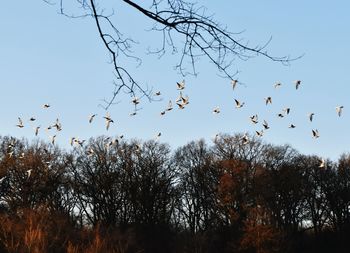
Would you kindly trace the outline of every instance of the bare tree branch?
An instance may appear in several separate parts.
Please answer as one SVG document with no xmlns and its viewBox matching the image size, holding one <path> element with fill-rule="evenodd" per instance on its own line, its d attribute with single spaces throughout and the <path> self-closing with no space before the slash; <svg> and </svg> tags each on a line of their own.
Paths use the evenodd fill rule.
<svg viewBox="0 0 350 253">
<path fill-rule="evenodd" d="M 287 56 L 277 57 L 270 54 L 267 50 L 271 38 L 263 45 L 252 46 L 247 42 L 241 38 L 242 32 L 234 33 L 228 31 L 226 27 L 217 22 L 212 15 L 207 14 L 206 8 L 190 1 L 182 0 L 152 0 L 150 7 L 144 7 L 134 1 L 128 0 L 120 0 L 128 6 L 134 9 L 155 22 L 149 32 L 161 32 L 162 38 L 161 47 L 156 49 L 148 48 L 148 53 L 162 57 L 170 47 L 172 54 L 180 53 L 180 57 L 178 62 L 174 67 L 184 76 L 189 74 L 197 75 L 196 62 L 203 57 L 208 59 L 219 71 L 223 77 L 233 80 L 235 75 L 238 73 L 237 69 L 233 69 L 233 64 L 236 59 L 246 61 L 253 57 L 260 56 L 266 57 L 267 59 L 287 65 L 292 61 L 300 58 L 301 56 L 294 58 Z M 137 42 L 130 38 L 124 36 L 118 29 L 118 25 L 112 19 L 114 12 L 109 15 L 104 14 L 104 10 L 99 8 L 97 0 L 76 0 L 84 14 L 77 15 L 67 14 L 64 8 L 64 0 L 59 0 L 61 14 L 71 18 L 79 18 L 90 17 L 94 19 L 100 37 L 111 58 L 111 61 L 115 75 L 115 79 L 113 83 L 115 87 L 112 95 L 110 99 L 104 101 L 106 110 L 112 105 L 121 91 L 125 92 L 132 97 L 138 97 L 143 96 L 152 101 L 151 89 L 147 88 L 144 83 L 137 82 L 129 71 L 121 62 L 121 57 L 126 57 L 135 60 L 138 66 L 142 63 L 141 57 L 135 56 L 131 49 Z M 183 42 L 180 43 L 173 39 L 174 35 L 178 38 L 183 38 Z M 177 48 L 181 46 L 181 50 Z"/>
</svg>

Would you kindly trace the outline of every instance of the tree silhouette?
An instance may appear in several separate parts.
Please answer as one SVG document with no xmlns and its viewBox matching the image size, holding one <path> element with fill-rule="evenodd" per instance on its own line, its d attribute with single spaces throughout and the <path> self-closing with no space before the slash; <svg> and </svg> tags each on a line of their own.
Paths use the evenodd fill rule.
<svg viewBox="0 0 350 253">
<path fill-rule="evenodd" d="M 268 53 L 266 49 L 270 41 L 269 39 L 264 45 L 251 45 L 241 38 L 241 33 L 234 33 L 228 30 L 226 26 L 215 20 L 205 7 L 191 1 L 181 0 L 155 0 L 139 3 L 137 1 L 123 0 L 121 8 L 131 8 L 155 24 L 150 28 L 150 32 L 160 36 L 161 45 L 151 45 L 147 53 L 161 57 L 169 51 L 180 56 L 174 67 L 184 76 L 188 74 L 197 75 L 196 62 L 203 57 L 207 58 L 219 71 L 223 76 L 233 80 L 237 70 L 233 70 L 233 62 L 238 59 L 245 61 L 256 56 L 263 56 L 271 60 L 287 64 L 292 60 L 288 56 L 276 57 Z M 140 55 L 133 53 L 133 49 L 138 43 L 133 39 L 121 32 L 121 24 L 114 20 L 114 11 L 108 8 L 108 3 L 95 0 L 75 0 L 79 7 L 75 9 L 70 1 L 61 0 L 54 2 L 43 0 L 52 4 L 59 3 L 60 13 L 70 18 L 85 17 L 90 17 L 94 19 L 100 39 L 110 56 L 115 76 L 114 84 L 115 88 L 111 98 L 105 101 L 107 108 L 111 105 L 120 91 L 125 91 L 132 96 L 141 95 L 146 96 L 152 101 L 151 91 L 143 82 L 139 82 L 127 68 L 125 61 L 135 60 L 137 64 L 141 64 L 142 60 Z"/>
<path fill-rule="evenodd" d="M 337 162 L 327 160 L 325 167 L 320 167 L 320 157 L 302 155 L 288 145 L 274 146 L 248 135 L 249 143 L 244 142 L 242 134 L 230 135 L 223 134 L 216 139 L 213 145 L 208 145 L 204 140 L 192 141 L 172 152 L 169 146 L 155 141 L 122 140 L 104 136 L 93 138 L 65 153 L 56 146 L 40 142 L 29 142 L 11 137 L 0 137 L 0 252 L 69 252 L 172 252 L 176 253 L 191 252 L 209 253 L 220 252 L 346 252 L 349 247 L 348 236 L 350 229 L 349 214 L 350 190 L 349 155 L 343 154 Z"/>
<path fill-rule="evenodd" d="M 218 177 L 212 165 L 213 164 L 212 155 L 203 139 L 197 142 L 191 142 L 185 146 L 177 150 L 175 154 L 175 163 L 178 168 L 180 176 L 180 186 L 183 194 L 181 206 L 182 215 L 186 225 L 193 234 L 199 231 L 210 228 L 216 215 L 216 210 L 215 206 L 216 202 L 216 198 L 215 194 Z"/>
</svg>

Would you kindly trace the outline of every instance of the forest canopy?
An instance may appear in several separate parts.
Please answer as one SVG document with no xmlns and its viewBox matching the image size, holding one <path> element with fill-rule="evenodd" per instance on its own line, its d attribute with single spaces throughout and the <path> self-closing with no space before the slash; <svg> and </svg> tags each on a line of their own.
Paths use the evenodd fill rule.
<svg viewBox="0 0 350 253">
<path fill-rule="evenodd" d="M 54 145 L 38 141 L 30 142 L 7 136 L 0 138 L 0 252 L 325 252 L 341 250 L 349 246 L 345 235 L 349 232 L 350 202 L 350 155 L 342 155 L 337 162 L 327 161 L 321 166 L 321 157 L 301 154 L 288 145 L 277 146 L 266 143 L 252 136 L 248 144 L 244 143 L 242 134 L 229 135 L 221 134 L 210 145 L 203 140 L 193 141 L 173 151 L 168 144 L 153 141 L 128 140 L 101 136 L 75 146 L 72 150 L 64 150 Z"/>
</svg>

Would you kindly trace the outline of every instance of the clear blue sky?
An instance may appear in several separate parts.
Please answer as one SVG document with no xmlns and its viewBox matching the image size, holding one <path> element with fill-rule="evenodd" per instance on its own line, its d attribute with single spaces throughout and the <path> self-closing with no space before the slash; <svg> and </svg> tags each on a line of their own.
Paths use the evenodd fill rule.
<svg viewBox="0 0 350 253">
<path fill-rule="evenodd" d="M 244 62 L 237 61 L 238 79 L 247 85 L 239 86 L 233 93 L 228 80 L 220 78 L 216 69 L 204 58 L 198 65 L 199 77 L 185 77 L 187 87 L 183 93 L 190 96 L 190 103 L 184 111 L 176 109 L 160 118 L 159 112 L 165 108 L 168 100 L 177 98 L 176 82 L 183 79 L 173 68 L 179 56 L 168 54 L 159 60 L 155 57 L 145 56 L 143 64 L 137 69 L 134 64 L 127 64 L 137 80 L 143 80 L 150 86 L 162 92 L 163 101 L 151 103 L 142 100 L 142 109 L 136 117 L 128 116 L 132 109 L 129 96 L 119 96 L 120 103 L 109 110 L 115 123 L 107 133 L 102 116 L 106 113 L 98 106 L 100 100 L 111 96 L 113 75 L 108 55 L 99 38 L 94 23 L 89 19 L 69 19 L 57 14 L 59 6 L 51 6 L 41 1 L 12 1 L 2 3 L 0 19 L 1 42 L 0 51 L 0 112 L 1 118 L 0 135 L 34 138 L 33 126 L 40 125 L 43 129 L 60 117 L 64 130 L 56 135 L 59 146 L 68 147 L 68 139 L 72 136 L 87 138 L 104 134 L 109 135 L 123 134 L 128 138 L 152 139 L 157 132 L 162 132 L 161 140 L 175 148 L 188 142 L 203 137 L 209 139 L 218 132 L 230 133 L 260 130 L 262 125 L 254 126 L 249 122 L 249 116 L 257 113 L 260 120 L 265 119 L 271 124 L 263 139 L 274 144 L 290 144 L 302 153 L 319 155 L 335 159 L 342 153 L 350 151 L 350 100 L 350 76 L 348 72 L 350 53 L 349 15 L 350 3 L 346 1 L 278 1 L 274 0 L 258 1 L 197 1 L 208 7 L 209 12 L 215 13 L 215 18 L 234 32 L 245 30 L 241 37 L 253 44 L 263 44 L 272 35 L 273 39 L 268 48 L 270 53 L 277 56 L 285 55 L 298 56 L 305 53 L 304 57 L 287 67 L 260 57 Z M 160 38 L 145 31 L 152 25 L 143 16 L 119 1 L 103 1 L 109 3 L 115 3 L 115 19 L 123 33 L 128 34 L 139 43 L 134 52 L 144 52 L 150 44 L 160 43 Z M 290 116 L 279 120 L 276 115 L 286 106 L 292 107 Z M 239 111 L 234 108 L 234 97 L 246 102 L 246 106 Z M 344 115 L 339 119 L 335 112 L 336 105 L 344 105 Z M 88 124 L 87 119 L 90 113 L 99 113 L 94 124 Z M 311 139 L 311 130 L 316 128 L 320 131 L 320 139 Z M 26 126 L 22 129 L 16 128 L 17 117 L 22 117 Z M 273 98 L 273 105 L 266 107 L 263 99 L 266 95 Z M 296 91 L 292 83 L 297 79 L 303 80 L 300 89 Z M 315 113 L 314 123 L 308 122 L 307 115 L 310 111 Z M 221 114 L 214 116 L 211 112 L 215 106 L 221 107 Z M 277 80 L 283 84 L 279 90 L 274 90 L 273 85 Z M 42 131 L 39 137 L 46 140 L 48 135 L 55 134 Z M 49 103 L 53 106 L 46 111 L 41 108 L 44 103 Z M 34 124 L 27 121 L 32 115 L 38 119 Z M 294 131 L 287 127 L 292 122 L 298 127 Z"/>
</svg>

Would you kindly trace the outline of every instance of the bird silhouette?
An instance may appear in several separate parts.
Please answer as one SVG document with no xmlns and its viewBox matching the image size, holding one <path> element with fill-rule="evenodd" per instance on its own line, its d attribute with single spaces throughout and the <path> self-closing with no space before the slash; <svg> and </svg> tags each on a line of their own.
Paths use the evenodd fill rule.
<svg viewBox="0 0 350 253">
<path fill-rule="evenodd" d="M 110 115 L 108 111 L 106 114 L 107 115 L 103 117 L 106 121 L 106 130 L 108 130 L 110 126 L 110 123 L 114 123 L 114 121 L 112 120 Z"/>
<path fill-rule="evenodd" d="M 133 97 L 131 101 L 134 105 L 136 105 L 140 103 L 140 101 L 138 97 Z"/>
<path fill-rule="evenodd" d="M 158 132 L 155 137 L 155 141 L 158 141 L 161 135 L 161 132 Z"/>
<path fill-rule="evenodd" d="M 184 109 L 185 107 L 186 106 L 182 103 L 175 103 L 177 104 L 179 109 Z"/>
<path fill-rule="evenodd" d="M 275 90 L 276 89 L 279 88 L 282 84 L 280 82 L 276 82 L 274 85 Z"/>
<path fill-rule="evenodd" d="M 183 95 L 181 91 L 180 90 L 178 98 L 174 101 L 176 102 L 174 103 L 182 101 Z"/>
<path fill-rule="evenodd" d="M 242 138 L 242 144 L 245 145 L 249 143 L 249 138 L 247 134 L 244 134 Z"/>
<path fill-rule="evenodd" d="M 245 103 L 243 102 L 242 104 L 239 100 L 235 99 L 234 99 L 236 104 L 236 108 L 242 108 L 243 107 Z"/>
<path fill-rule="evenodd" d="M 265 98 L 265 103 L 266 105 L 271 104 L 272 104 L 272 99 L 269 95 L 269 97 Z"/>
<path fill-rule="evenodd" d="M 341 116 L 343 108 L 345 107 L 343 106 L 337 106 L 336 109 L 336 111 L 339 117 Z"/>
<path fill-rule="evenodd" d="M 253 124 L 257 124 L 258 122 L 258 115 L 256 114 L 252 116 L 250 116 L 250 119 Z"/>
<path fill-rule="evenodd" d="M 69 142 L 72 147 L 76 138 L 75 137 L 71 137 Z"/>
<path fill-rule="evenodd" d="M 40 126 L 37 126 L 35 129 L 35 136 L 37 136 L 39 132 Z"/>
<path fill-rule="evenodd" d="M 93 123 L 92 122 L 94 119 L 95 116 L 96 118 L 97 114 L 91 114 L 89 117 L 89 123 Z"/>
<path fill-rule="evenodd" d="M 319 133 L 317 129 L 313 129 L 312 132 L 313 139 L 314 138 L 319 138 L 320 137 Z"/>
<path fill-rule="evenodd" d="M 287 116 L 290 112 L 290 109 L 291 108 L 287 107 L 283 109 L 283 111 Z"/>
<path fill-rule="evenodd" d="M 182 104 L 185 105 L 189 104 L 189 98 L 186 94 L 186 97 L 182 97 Z"/>
<path fill-rule="evenodd" d="M 179 90 L 183 90 L 185 87 L 185 80 L 181 81 L 183 82 L 177 82 L 177 89 Z"/>
<path fill-rule="evenodd" d="M 309 121 L 312 122 L 313 120 L 313 118 L 315 114 L 313 113 L 309 113 L 308 118 L 309 116 Z"/>
<path fill-rule="evenodd" d="M 22 119 L 19 117 L 18 118 L 18 124 L 16 126 L 20 128 L 23 128 L 24 127 Z"/>
<path fill-rule="evenodd" d="M 234 90 L 235 89 L 238 82 L 238 80 L 234 79 L 236 80 L 231 80 L 232 89 Z"/>
<path fill-rule="evenodd" d="M 264 129 L 266 130 L 270 128 L 268 122 L 265 120 L 264 119 L 262 126 L 263 124 Z"/>
<path fill-rule="evenodd" d="M 51 144 L 54 145 L 55 143 L 56 135 L 52 135 L 54 136 L 51 136 L 50 140 L 51 138 Z"/>
<path fill-rule="evenodd" d="M 295 81 L 294 82 L 296 90 L 297 89 L 298 89 L 301 84 L 301 80 L 297 80 Z"/>
<path fill-rule="evenodd" d="M 173 101 L 169 100 L 168 105 L 166 109 L 166 111 L 169 111 L 173 109 L 172 102 Z"/>
<path fill-rule="evenodd" d="M 214 108 L 213 111 L 214 114 L 219 114 L 220 112 L 220 108 L 218 106 Z"/>
<path fill-rule="evenodd" d="M 262 137 L 264 133 L 262 129 L 261 131 L 256 131 L 256 135 L 259 137 Z"/>
</svg>

